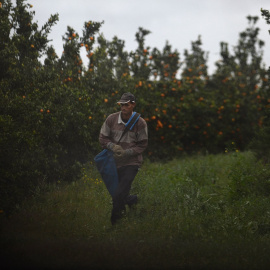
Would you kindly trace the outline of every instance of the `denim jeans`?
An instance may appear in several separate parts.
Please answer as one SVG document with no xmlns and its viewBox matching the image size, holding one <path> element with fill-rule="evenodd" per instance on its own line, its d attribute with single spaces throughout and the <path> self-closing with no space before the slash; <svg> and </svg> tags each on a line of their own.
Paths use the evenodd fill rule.
<svg viewBox="0 0 270 270">
<path fill-rule="evenodd" d="M 134 179 L 137 174 L 139 167 L 136 165 L 127 165 L 129 166 L 124 166 L 117 169 L 118 173 L 118 186 L 116 191 L 113 197 L 113 206 L 111 218 L 112 223 L 113 223 L 118 219 L 121 217 L 121 212 L 126 209 L 125 208 L 125 204 L 127 204 L 131 203 L 130 198 L 130 191 L 132 183 Z"/>
</svg>

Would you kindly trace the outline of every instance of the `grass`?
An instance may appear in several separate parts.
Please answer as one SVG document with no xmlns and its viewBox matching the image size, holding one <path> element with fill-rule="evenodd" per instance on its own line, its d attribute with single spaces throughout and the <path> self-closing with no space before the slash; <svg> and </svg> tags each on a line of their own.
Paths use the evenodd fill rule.
<svg viewBox="0 0 270 270">
<path fill-rule="evenodd" d="M 267 191 L 270 175 L 268 166 L 257 163 L 251 152 L 191 157 L 171 161 L 165 164 L 146 161 L 136 178 L 131 192 L 139 195 L 139 204 L 132 209 L 128 209 L 125 217 L 113 228 L 110 223 L 111 199 L 93 164 L 85 169 L 83 179 L 67 185 L 59 184 L 51 186 L 46 194 L 39 193 L 19 207 L 17 212 L 7 219 L 1 216 L 1 227 L 2 261 L 11 267 L 41 269 L 189 269 L 266 269 L 270 267 L 270 205 Z M 265 189 L 261 191 L 258 180 L 264 185 Z"/>
</svg>

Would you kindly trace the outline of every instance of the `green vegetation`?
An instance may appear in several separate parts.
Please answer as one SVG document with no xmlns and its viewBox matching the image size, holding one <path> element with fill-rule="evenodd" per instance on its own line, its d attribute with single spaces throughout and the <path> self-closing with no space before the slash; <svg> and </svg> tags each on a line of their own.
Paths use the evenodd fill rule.
<svg viewBox="0 0 270 270">
<path fill-rule="evenodd" d="M 188 157 L 171 161 L 165 164 L 146 161 L 135 180 L 132 192 L 139 194 L 139 203 L 132 209 L 127 209 L 126 217 L 113 227 L 110 223 L 111 199 L 94 166 L 91 165 L 84 169 L 84 174 L 81 180 L 68 184 L 52 184 L 44 195 L 37 192 L 34 198 L 25 202 L 10 218 L 2 223 L 1 243 L 4 243 L 5 254 L 16 256 L 16 261 L 10 260 L 12 264 L 62 268 L 66 269 L 70 268 L 79 269 L 85 267 L 107 269 L 153 269 L 177 269 L 267 269 L 270 265 L 269 251 L 270 221 L 269 191 L 270 167 L 260 165 L 251 152 L 240 153 L 231 151 L 226 154 Z"/>
<path fill-rule="evenodd" d="M 3 0 L 0 7 L 0 191 L 0 209 L 9 215 L 17 204 L 32 194 L 38 186 L 59 181 L 72 182 L 81 177 L 81 168 L 100 151 L 98 136 L 100 128 L 106 116 L 119 109 L 115 102 L 123 92 L 130 91 L 134 93 L 138 100 L 136 109 L 148 123 L 149 133 L 149 146 L 145 155 L 152 160 L 167 160 L 190 154 L 220 153 L 233 140 L 240 150 L 247 150 L 255 135 L 262 136 L 267 140 L 267 136 L 258 133 L 265 124 L 265 115 L 270 106 L 269 85 L 269 75 L 263 63 L 263 52 L 264 42 L 258 38 L 259 30 L 256 26 L 259 17 L 247 16 L 248 27 L 239 34 L 239 40 L 231 53 L 227 42 L 221 41 L 220 59 L 216 64 L 216 71 L 210 76 L 207 70 L 208 53 L 203 51 L 201 37 L 191 43 L 191 49 L 184 51 L 183 56 L 167 42 L 162 51 L 146 45 L 146 38 L 151 32 L 140 27 L 135 35 L 138 46 L 136 50 L 129 52 L 125 50 L 125 42 L 115 37 L 109 42 L 100 32 L 103 22 L 88 21 L 84 23 L 81 36 L 69 25 L 63 37 L 63 53 L 58 57 L 53 47 L 49 45 L 48 35 L 58 20 L 58 14 L 52 15 L 41 28 L 34 20 L 34 7 L 23 0 L 18 0 L 14 6 L 10 0 Z M 265 161 L 269 153 L 269 147 L 261 146 Z M 81 58 L 82 52 L 87 54 L 89 61 L 84 64 Z M 267 20 L 268 12 L 262 9 L 262 14 Z"/>
</svg>

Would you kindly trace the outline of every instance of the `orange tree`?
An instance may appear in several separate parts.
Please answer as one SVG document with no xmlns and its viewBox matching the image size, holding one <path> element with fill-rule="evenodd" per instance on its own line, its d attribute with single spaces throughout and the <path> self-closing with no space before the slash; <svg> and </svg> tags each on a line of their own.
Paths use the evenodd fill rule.
<svg viewBox="0 0 270 270">
<path fill-rule="evenodd" d="M 41 124 L 42 118 L 40 111 L 42 109 L 36 99 L 36 94 L 39 90 L 35 83 L 44 71 L 42 65 L 39 61 L 39 57 L 46 52 L 48 42 L 47 38 L 51 28 L 58 19 L 58 15 L 51 16 L 41 29 L 38 29 L 38 25 L 33 22 L 34 11 L 31 10 L 32 6 L 21 1 L 17 1 L 17 6 L 13 7 L 11 1 L 7 0 L 2 2 L 0 10 L 0 61 L 1 63 L 0 80 L 0 171 L 1 207 L 9 208 L 10 202 L 12 199 L 14 204 L 24 196 L 30 190 L 33 183 L 45 179 L 39 168 L 44 159 L 43 151 L 39 148 L 40 138 L 36 133 L 37 126 Z M 47 79 L 48 85 L 51 81 Z"/>
<path fill-rule="evenodd" d="M 244 149 L 262 123 L 262 112 L 265 106 L 266 100 L 266 94 L 268 87 L 268 80 L 265 69 L 262 64 L 262 57 L 263 53 L 262 48 L 264 44 L 258 37 L 259 29 L 255 27 L 256 22 L 258 18 L 249 16 L 248 20 L 250 27 L 240 34 L 238 44 L 234 48 L 234 53 L 230 54 L 228 48 L 228 44 L 221 42 L 221 59 L 217 64 L 217 69 L 211 81 L 210 90 L 216 94 L 215 104 L 216 116 L 216 127 L 220 132 L 221 137 L 220 146 L 221 148 L 230 142 L 235 141 L 241 149 Z"/>
<path fill-rule="evenodd" d="M 208 53 L 204 52 L 201 47 L 202 44 L 200 35 L 197 40 L 191 44 L 191 52 L 185 50 L 184 54 L 185 58 L 184 61 L 185 65 L 181 75 L 184 92 L 182 96 L 183 103 L 181 111 L 182 117 L 183 118 L 182 125 L 184 127 L 183 146 L 186 151 L 191 152 L 202 150 L 209 147 L 207 144 L 209 136 L 209 126 L 211 115 L 209 115 L 212 95 L 211 97 L 207 91 L 208 76 L 207 65 Z"/>
<path fill-rule="evenodd" d="M 92 114 L 91 125 L 91 133 L 92 135 L 88 142 L 92 145 L 96 145 L 95 150 L 92 155 L 98 151 L 98 139 L 100 128 L 103 122 L 108 115 L 118 109 L 116 102 L 117 95 L 121 95 L 122 89 L 126 89 L 129 83 L 128 64 L 128 58 L 127 54 L 123 49 L 123 42 L 115 37 L 111 42 L 108 41 L 101 35 L 94 37 L 91 34 L 92 46 L 89 43 L 86 50 L 89 56 L 89 61 L 81 79 L 83 89 L 91 99 L 89 109 L 91 109 Z M 88 22 L 86 27 L 96 24 L 95 22 Z M 88 44 L 84 41 L 86 45 Z"/>
<path fill-rule="evenodd" d="M 267 24 L 270 24 L 270 11 L 265 9 L 261 8 L 261 14 L 262 16 L 265 20 Z M 269 65 L 268 71 L 268 75 L 270 78 L 270 67 Z M 270 30 L 268 30 L 268 31 L 270 35 Z"/>
<path fill-rule="evenodd" d="M 148 46 L 145 45 L 145 36 L 150 33 L 150 32 L 139 27 L 139 32 L 135 34 L 138 43 L 138 47 L 136 51 L 130 53 L 130 74 L 132 75 L 133 87 L 138 103 L 137 108 L 148 123 L 149 133 L 149 142 L 148 153 L 153 157 L 162 158 L 167 158 L 169 151 L 176 151 L 177 142 L 173 142 L 170 138 L 172 137 L 172 123 L 171 118 L 175 109 L 176 111 L 173 93 L 180 84 L 176 78 L 176 74 L 179 68 L 179 54 L 177 51 L 173 51 L 170 45 L 166 43 L 164 48 L 161 52 L 156 48 L 152 49 Z"/>
<path fill-rule="evenodd" d="M 21 1 L 17 1 L 17 6 L 13 7 L 11 1 L 4 1 L 0 10 L 1 35 L 0 42 L 0 56 L 2 70 L 0 80 L 0 128 L 1 132 L 0 145 L 0 180 L 1 190 L 0 207 L 7 212 L 26 196 L 35 191 L 35 187 L 42 181 L 68 181 L 75 180 L 81 172 L 81 166 L 85 162 L 99 150 L 97 139 L 101 121 L 96 119 L 101 114 L 104 101 L 98 102 L 95 95 L 102 88 L 99 83 L 104 74 L 88 77 L 88 70 L 84 70 L 80 56 L 81 44 L 85 44 L 92 50 L 93 37 L 98 31 L 101 23 L 85 24 L 84 36 L 79 41 L 79 35 L 69 26 L 63 39 L 64 43 L 64 51 L 60 59 L 56 54 L 53 48 L 48 46 L 48 33 L 58 19 L 58 15 L 51 16 L 46 24 L 39 30 L 37 24 L 33 22 L 33 15 L 32 6 Z M 38 59 L 45 54 L 44 65 Z M 104 113 L 101 118 L 104 120 Z"/>
<path fill-rule="evenodd" d="M 256 154 L 258 159 L 262 159 L 264 162 L 269 163 L 270 161 L 270 136 L 269 138 L 270 130 L 270 103 L 269 86 L 269 82 L 268 82 L 270 75 L 270 66 L 268 69 L 268 79 L 266 75 L 263 79 L 263 83 L 261 86 L 262 91 L 260 92 L 260 96 L 262 96 L 263 105 L 265 106 L 265 110 L 263 110 L 262 127 L 256 134 L 250 145 L 252 149 Z M 267 24 L 270 24 L 270 14 L 268 10 L 262 9 L 261 8 L 261 12 L 262 16 L 266 19 Z M 270 34 L 270 29 L 269 32 Z"/>
<path fill-rule="evenodd" d="M 142 95 L 141 99 L 138 104 L 143 104 L 143 112 L 148 123 L 149 131 L 149 151 L 152 156 L 160 158 L 169 158 L 183 153 L 183 151 L 190 152 L 198 151 L 205 147 L 203 135 L 206 136 L 202 120 L 207 111 L 208 97 L 205 91 L 205 86 L 208 80 L 206 63 L 207 59 L 207 55 L 200 47 L 201 43 L 200 38 L 197 41 L 192 43 L 192 52 L 185 51 L 185 59 L 181 64 L 178 51 L 172 51 L 171 47 L 167 42 L 162 52 L 155 48 L 152 51 L 149 57 L 150 61 L 149 65 L 152 70 L 151 76 L 145 81 L 138 81 L 135 91 L 138 96 Z M 177 78 L 177 73 L 184 62 L 183 70 L 181 79 Z"/>
</svg>

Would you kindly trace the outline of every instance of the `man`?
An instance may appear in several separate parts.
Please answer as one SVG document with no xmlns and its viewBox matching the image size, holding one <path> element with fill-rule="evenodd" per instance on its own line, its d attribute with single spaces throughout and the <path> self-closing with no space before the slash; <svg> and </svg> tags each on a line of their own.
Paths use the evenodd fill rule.
<svg viewBox="0 0 270 270">
<path fill-rule="evenodd" d="M 131 195 L 129 194 L 131 187 L 133 181 L 143 160 L 142 155 L 148 144 L 148 136 L 147 125 L 144 119 L 140 117 L 138 121 L 134 126 L 132 130 L 127 131 L 122 138 L 121 136 L 125 128 L 125 123 L 127 123 L 132 114 L 136 104 L 135 97 L 132 93 L 124 93 L 121 98 L 117 103 L 121 105 L 121 111 L 109 115 L 105 122 L 103 124 L 100 132 L 99 139 L 102 148 L 106 148 L 114 152 L 118 175 L 118 186 L 113 198 L 113 207 L 111 215 L 111 221 L 113 226 L 117 220 L 121 218 L 123 212 L 126 204 L 131 207 L 132 205 L 137 203 L 137 195 Z M 119 143 L 118 142 L 120 138 L 121 139 Z"/>
</svg>

